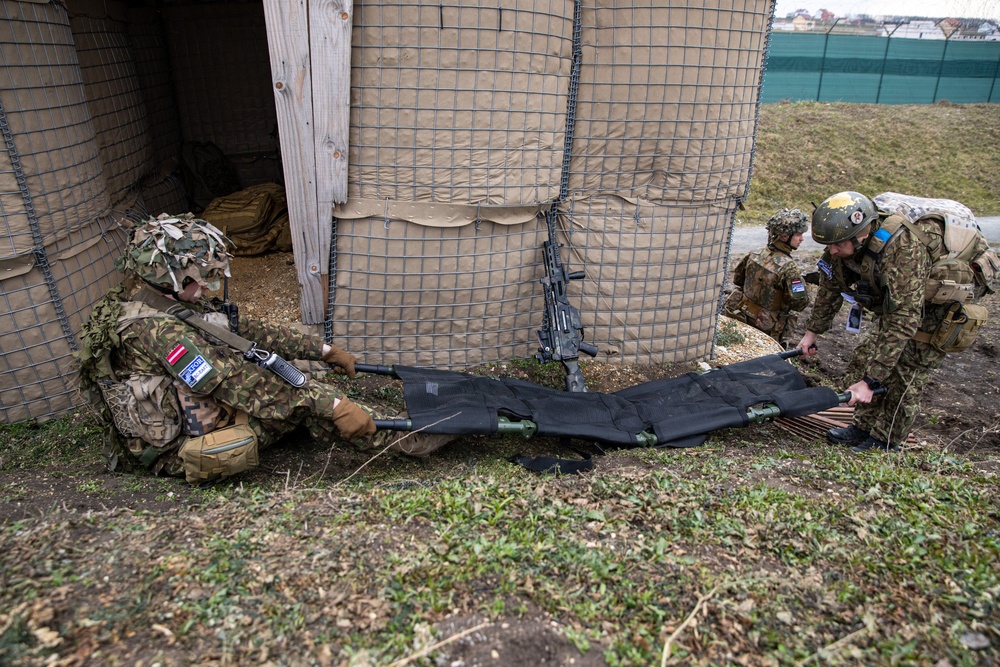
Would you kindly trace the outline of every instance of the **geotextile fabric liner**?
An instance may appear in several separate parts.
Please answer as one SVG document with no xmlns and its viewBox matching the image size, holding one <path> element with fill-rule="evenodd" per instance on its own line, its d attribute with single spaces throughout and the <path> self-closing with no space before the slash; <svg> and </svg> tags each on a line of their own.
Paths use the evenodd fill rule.
<svg viewBox="0 0 1000 667">
<path fill-rule="evenodd" d="M 785 417 L 798 417 L 839 405 L 837 393 L 826 387 L 807 388 L 799 370 L 776 354 L 715 369 L 705 374 L 690 373 L 676 378 L 649 382 L 611 394 L 567 392 L 546 388 L 522 380 L 489 378 L 442 370 L 395 367 L 395 374 L 403 380 L 407 414 L 414 430 L 446 434 L 497 434 L 499 416 L 534 422 L 537 426 L 536 436 L 580 439 L 620 447 L 638 447 L 636 435 L 645 431 L 656 434 L 657 446 L 686 447 L 702 444 L 709 433 L 718 429 L 745 427 L 749 422 L 747 409 L 765 402 L 775 404 Z"/>
<path fill-rule="evenodd" d="M 478 0 L 458 6 L 427 5 L 415 0 L 378 1 L 366 0 L 354 4 L 348 200 L 364 199 L 495 205 L 523 205 L 551 201 L 558 195 L 565 133 L 572 49 L 573 2 L 565 0 L 515 0 L 503 7 Z"/>
<path fill-rule="evenodd" d="M 384 362 L 453 367 L 535 354 L 541 318 L 541 230 L 535 233 L 538 249 L 483 244 L 483 230 L 494 229 L 508 241 L 517 231 L 500 231 L 500 225 L 540 226 L 527 220 L 556 203 L 562 256 L 570 271 L 586 271 L 586 279 L 569 283 L 569 299 L 581 312 L 587 341 L 599 346 L 599 359 L 635 363 L 684 362 L 711 353 L 732 220 L 749 181 L 761 72 L 772 3 L 756 0 L 713 0 L 707 3 L 638 0 L 628 3 L 586 0 L 579 5 L 579 85 L 574 89 L 574 3 L 552 0 L 543 4 L 519 2 L 500 8 L 479 3 L 455 8 L 421 5 L 414 0 L 356 3 L 352 47 L 351 145 L 347 202 L 334 208 L 336 243 L 330 268 L 333 337 Z M 416 226 L 455 228 L 475 223 L 476 252 L 488 247 L 503 257 L 461 254 L 475 285 L 490 285 L 494 294 L 473 293 L 456 301 L 453 287 L 437 285 L 456 251 L 437 231 L 419 231 Z M 491 316 L 501 299 L 497 335 L 480 339 L 482 323 L 466 316 L 469 304 L 488 304 Z M 380 227 L 408 230 L 372 246 Z M 389 261 L 363 255 L 384 251 Z M 436 344 L 433 354 L 417 339 Z M 480 340 L 492 348 L 475 349 Z"/>
<path fill-rule="evenodd" d="M 359 357 L 389 363 L 445 367 L 531 356 L 537 347 L 532 328 L 538 326 L 542 306 L 540 248 L 547 235 L 544 223 L 535 217 L 520 225 L 504 225 L 490 222 L 452 227 L 431 227 L 410 222 L 380 218 L 338 219 L 334 234 L 336 265 L 330 268 L 336 279 L 331 307 L 333 340 Z"/>
<path fill-rule="evenodd" d="M 48 245 L 67 235 L 69 230 L 87 225 L 110 212 L 110 201 L 67 13 L 61 5 L 1 0 L 0 8 L 0 98 L 37 226 L 38 241 L 33 235 L 24 197 L 8 151 L 0 151 L 0 260 L 30 253 L 37 244 Z"/>
<path fill-rule="evenodd" d="M 357 355 L 382 363 L 453 368 L 506 359 L 530 357 L 537 351 L 536 331 L 541 327 L 543 269 L 541 247 L 548 233 L 538 216 L 518 225 L 489 222 L 441 228 L 412 222 L 409 207 L 400 206 L 402 220 L 389 214 L 397 210 L 388 206 L 384 217 L 337 218 L 336 255 L 332 336 Z M 586 341 L 599 347 L 599 360 L 626 363 L 678 363 L 709 355 L 713 341 L 733 209 L 715 205 L 664 206 L 612 198 L 570 199 L 558 219 L 563 261 L 569 271 L 585 271 L 586 279 L 568 283 L 569 301 L 581 311 Z"/>
<path fill-rule="evenodd" d="M 709 202 L 742 197 L 748 181 L 757 113 L 757 100 L 769 14 L 767 3 L 750 0 L 711 0 L 704 2 L 641 0 L 584 2 L 582 29 L 583 52 L 570 167 L 569 194 L 587 196 L 612 194 L 656 202 Z"/>
<path fill-rule="evenodd" d="M 277 124 L 263 7 L 262 3 L 211 3 L 205 4 L 166 5 L 162 9 L 163 25 L 183 141 L 207 141 L 215 143 L 236 165 L 241 155 L 251 160 L 261 154 L 274 154 L 277 146 L 274 134 Z"/>
<path fill-rule="evenodd" d="M 0 351 L 0 420 L 8 422 L 48 418 L 74 408 L 80 401 L 74 376 L 76 337 L 92 303 L 121 278 L 112 264 L 124 245 L 124 236 L 116 226 L 67 12 L 58 4 L 4 1 L 0 2 L 0 124 L 5 150 L 0 150 Z"/>
<path fill-rule="evenodd" d="M 135 66 L 127 24 L 127 9 L 124 4 L 106 0 L 68 0 L 68 8 L 87 99 L 94 125 L 111 201 L 115 206 L 125 202 L 141 180 L 151 174 L 154 168 L 149 122 Z"/>
<path fill-rule="evenodd" d="M 174 95 L 166 41 L 160 14 L 155 9 L 130 7 L 128 11 L 128 22 L 127 26 L 136 74 L 146 109 L 153 164 L 156 170 L 165 169 L 169 172 L 177 168 L 182 142 L 176 99 Z M 172 213 L 181 212 L 171 209 Z"/>
</svg>

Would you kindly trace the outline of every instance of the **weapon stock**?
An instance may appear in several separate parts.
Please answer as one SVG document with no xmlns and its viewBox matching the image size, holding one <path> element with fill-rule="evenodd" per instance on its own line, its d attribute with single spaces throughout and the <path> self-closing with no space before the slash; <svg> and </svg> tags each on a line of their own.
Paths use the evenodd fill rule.
<svg viewBox="0 0 1000 667">
<path fill-rule="evenodd" d="M 544 364 L 553 361 L 561 361 L 566 369 L 566 380 L 567 390 L 573 392 L 587 392 L 578 362 L 580 351 L 594 358 L 598 352 L 597 347 L 583 341 L 583 327 L 579 311 L 569 303 L 567 291 L 569 281 L 585 279 L 585 271 L 569 272 L 562 263 L 559 254 L 560 245 L 555 238 L 555 211 L 546 211 L 549 239 L 543 243 L 543 258 L 546 276 L 539 281 L 544 285 L 545 315 L 542 329 L 536 331 L 539 343 L 539 350 L 535 357 Z"/>
</svg>

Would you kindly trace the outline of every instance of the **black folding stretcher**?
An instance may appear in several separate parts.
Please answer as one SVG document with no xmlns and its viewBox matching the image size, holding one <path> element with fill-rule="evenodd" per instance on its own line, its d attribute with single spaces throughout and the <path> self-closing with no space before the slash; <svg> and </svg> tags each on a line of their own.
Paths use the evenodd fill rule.
<svg viewBox="0 0 1000 667">
<path fill-rule="evenodd" d="M 377 429 L 401 431 L 421 430 L 426 433 L 491 435 L 507 433 L 581 440 L 612 447 L 688 447 L 701 445 L 712 431 L 763 422 L 778 417 L 798 417 L 829 409 L 849 399 L 849 394 L 839 394 L 828 387 L 807 387 L 802 375 L 786 358 L 800 353 L 795 350 L 717 368 L 704 374 L 692 373 L 670 379 L 653 381 L 609 394 L 574 392 L 551 389 L 518 379 L 481 377 L 458 372 L 400 366 L 356 365 L 357 371 L 395 376 L 403 381 L 408 419 L 375 420 Z"/>
</svg>

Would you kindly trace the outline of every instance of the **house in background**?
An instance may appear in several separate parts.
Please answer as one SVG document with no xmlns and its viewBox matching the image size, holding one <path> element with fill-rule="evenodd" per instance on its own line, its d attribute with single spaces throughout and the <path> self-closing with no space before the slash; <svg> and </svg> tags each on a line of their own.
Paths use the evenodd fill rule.
<svg viewBox="0 0 1000 667">
<path fill-rule="evenodd" d="M 815 29 L 816 22 L 807 14 L 799 14 L 792 19 L 792 23 L 794 26 L 794 30 L 799 31 L 807 31 Z"/>
<path fill-rule="evenodd" d="M 931 20 L 912 20 L 899 23 L 883 23 L 878 32 L 879 36 L 890 36 L 894 38 L 927 39 L 946 39 L 946 35 L 939 25 Z"/>
</svg>

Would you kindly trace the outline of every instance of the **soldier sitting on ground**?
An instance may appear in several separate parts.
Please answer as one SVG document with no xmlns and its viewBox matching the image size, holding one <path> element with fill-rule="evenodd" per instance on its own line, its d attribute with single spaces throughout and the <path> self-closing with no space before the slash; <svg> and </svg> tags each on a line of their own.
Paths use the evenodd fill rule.
<svg viewBox="0 0 1000 667">
<path fill-rule="evenodd" d="M 808 217 L 797 209 L 782 209 L 767 221 L 768 247 L 747 254 L 736 267 L 733 280 L 738 289 L 728 298 L 724 306 L 725 315 L 755 327 L 787 347 L 797 320 L 795 312 L 805 310 L 810 301 L 803 277 L 791 256 L 792 251 L 798 248 L 808 227 Z"/>
<path fill-rule="evenodd" d="M 319 441 L 346 440 L 373 451 L 389 445 L 398 435 L 388 431 L 377 433 L 370 410 L 347 399 L 335 386 L 305 376 L 282 359 L 324 361 L 352 379 L 355 375 L 355 357 L 315 336 L 241 316 L 229 318 L 219 299 L 203 299 L 203 291 L 219 289 L 221 281 L 228 276 L 231 242 L 214 226 L 189 214 L 175 217 L 161 215 L 132 230 L 130 240 L 118 264 L 127 279 L 96 304 L 82 334 L 81 384 L 85 390 L 97 388 L 113 417 L 118 445 L 109 460 L 113 470 L 121 457 L 131 458 L 158 474 L 185 476 L 192 484 L 227 477 L 257 466 L 259 452 L 296 428 L 305 427 Z M 393 449 L 422 457 L 445 444 L 450 437 L 413 433 L 393 445 Z"/>
</svg>

